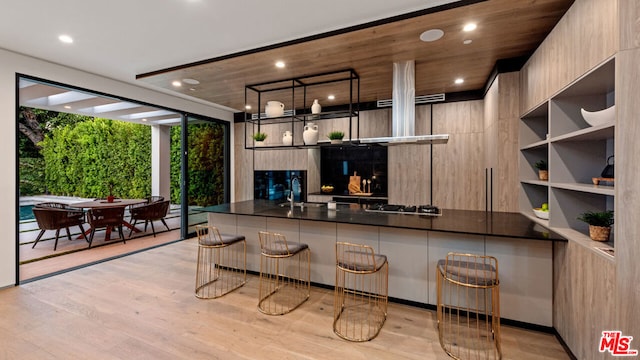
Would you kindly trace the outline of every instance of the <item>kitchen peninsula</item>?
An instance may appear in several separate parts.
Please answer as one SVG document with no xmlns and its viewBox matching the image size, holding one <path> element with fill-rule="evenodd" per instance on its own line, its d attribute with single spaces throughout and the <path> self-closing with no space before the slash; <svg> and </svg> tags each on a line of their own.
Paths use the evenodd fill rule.
<svg viewBox="0 0 640 360">
<path fill-rule="evenodd" d="M 289 241 L 307 243 L 312 250 L 311 279 L 315 283 L 332 286 L 335 278 L 335 241 L 344 241 L 371 245 L 376 251 L 387 255 L 390 263 L 389 295 L 394 298 L 422 304 L 436 305 L 435 273 L 436 262 L 451 251 L 491 255 L 498 258 L 502 318 L 548 327 L 552 326 L 552 246 L 554 241 L 567 241 L 561 236 L 535 223 L 519 213 L 473 211 L 444 209 L 441 216 L 368 212 L 365 207 L 355 204 L 338 204 L 337 210 L 328 210 L 325 204 L 314 203 L 296 207 L 265 200 L 252 200 L 204 208 L 210 224 L 218 227 L 222 233 L 243 234 L 247 239 L 247 270 L 259 271 L 260 251 L 257 231 L 263 230 L 283 233 Z"/>
</svg>

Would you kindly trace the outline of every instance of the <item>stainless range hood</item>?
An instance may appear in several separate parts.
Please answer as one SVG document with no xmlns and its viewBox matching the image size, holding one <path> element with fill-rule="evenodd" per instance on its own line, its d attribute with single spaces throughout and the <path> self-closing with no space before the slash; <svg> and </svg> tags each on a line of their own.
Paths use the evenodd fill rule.
<svg viewBox="0 0 640 360">
<path fill-rule="evenodd" d="M 412 60 L 393 63 L 393 86 L 392 91 L 393 95 L 392 110 L 392 137 L 384 137 L 366 138 L 360 139 L 360 143 L 378 143 L 384 145 L 415 144 L 424 144 L 447 143 L 449 136 L 448 134 L 429 135 L 415 135 L 415 62 Z"/>
</svg>

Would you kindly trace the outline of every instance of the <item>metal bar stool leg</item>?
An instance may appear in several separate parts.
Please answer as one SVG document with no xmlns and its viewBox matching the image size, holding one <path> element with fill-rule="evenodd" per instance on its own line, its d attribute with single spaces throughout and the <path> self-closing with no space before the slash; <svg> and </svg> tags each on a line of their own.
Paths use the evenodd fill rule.
<svg viewBox="0 0 640 360">
<path fill-rule="evenodd" d="M 284 235 L 262 231 L 259 234 L 261 250 L 259 294 L 258 309 L 263 313 L 270 315 L 283 315 L 295 309 L 307 300 L 310 295 L 310 250 L 306 244 L 300 243 L 288 243 Z"/>
<path fill-rule="evenodd" d="M 437 268 L 437 317 L 439 340 L 442 348 L 449 356 L 455 359 L 501 359 L 499 293 L 498 263 L 496 257 L 467 254 L 449 253 L 446 258 L 438 261 Z"/>
<path fill-rule="evenodd" d="M 376 254 L 370 246 L 337 242 L 336 247 L 336 281 L 334 293 L 334 316 L 333 329 L 335 334 L 346 340 L 359 342 L 372 340 L 378 335 L 386 319 L 388 302 L 388 262 L 385 255 Z"/>
<path fill-rule="evenodd" d="M 246 284 L 246 241 L 244 236 L 220 234 L 217 228 L 212 226 L 195 225 L 198 238 L 198 247 L 195 292 L 195 296 L 202 299 L 210 299 L 222 296 Z"/>
</svg>

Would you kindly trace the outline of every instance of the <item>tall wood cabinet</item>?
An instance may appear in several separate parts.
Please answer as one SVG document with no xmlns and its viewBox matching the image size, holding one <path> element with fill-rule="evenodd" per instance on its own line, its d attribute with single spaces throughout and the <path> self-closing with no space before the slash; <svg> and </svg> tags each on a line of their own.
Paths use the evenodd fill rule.
<svg viewBox="0 0 640 360">
<path fill-rule="evenodd" d="M 484 151 L 485 157 L 484 161 L 485 171 L 484 175 L 486 198 L 485 208 L 492 211 L 515 212 L 519 211 L 517 191 L 519 186 L 517 161 L 518 147 L 519 109 L 519 72 L 499 73 L 484 98 Z"/>
</svg>

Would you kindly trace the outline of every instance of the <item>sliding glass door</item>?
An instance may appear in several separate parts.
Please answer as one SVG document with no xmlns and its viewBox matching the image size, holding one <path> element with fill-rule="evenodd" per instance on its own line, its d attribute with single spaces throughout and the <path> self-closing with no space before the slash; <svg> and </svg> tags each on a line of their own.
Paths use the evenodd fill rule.
<svg viewBox="0 0 640 360">
<path fill-rule="evenodd" d="M 174 127 L 171 142 L 180 141 L 183 145 L 181 154 L 172 154 L 172 157 L 177 155 L 183 159 L 179 174 L 172 168 L 172 198 L 178 194 L 173 193 L 179 191 L 183 212 L 183 237 L 191 237 L 195 232 L 195 225 L 207 223 L 207 213 L 202 211 L 205 207 L 228 202 L 230 198 L 228 181 L 229 157 L 229 124 L 222 122 L 208 119 L 194 115 L 186 115 L 182 130 Z M 179 184 L 180 179 L 184 179 L 183 187 L 175 186 Z"/>
</svg>

